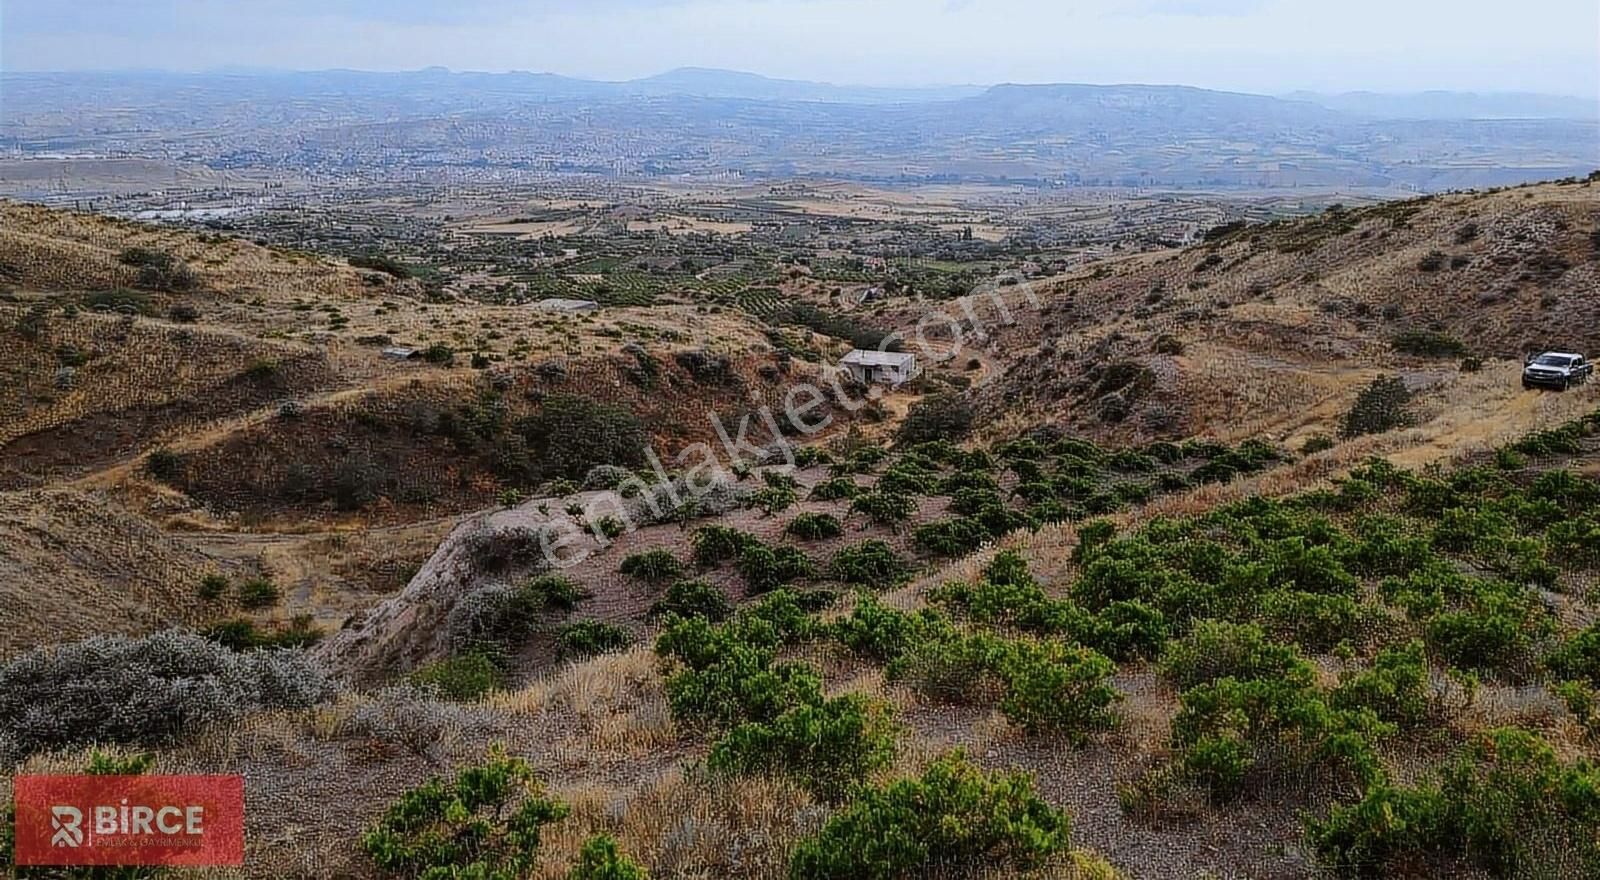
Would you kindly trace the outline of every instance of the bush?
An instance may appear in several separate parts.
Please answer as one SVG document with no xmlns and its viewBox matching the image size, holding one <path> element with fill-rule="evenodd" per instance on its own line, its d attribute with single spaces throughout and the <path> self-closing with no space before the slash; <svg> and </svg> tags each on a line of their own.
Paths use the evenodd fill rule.
<svg viewBox="0 0 1600 880">
<path fill-rule="evenodd" d="M 407 279 L 413 276 L 411 269 L 395 258 L 385 255 L 374 253 L 366 253 L 349 256 L 348 262 L 352 268 L 367 269 L 387 274 L 397 279 Z"/>
<path fill-rule="evenodd" d="M 1312 678 L 1312 669 L 1292 647 L 1272 642 L 1261 627 L 1251 624 L 1238 624 L 1214 620 L 1204 620 L 1197 623 L 1186 637 L 1168 644 L 1160 663 L 1161 672 L 1179 688 L 1185 690 L 1227 677 L 1239 679 L 1266 679 L 1307 686 Z"/>
<path fill-rule="evenodd" d="M 1327 651 L 1342 642 L 1360 644 L 1365 642 L 1374 613 L 1350 597 L 1341 595 L 1327 595 L 1288 590 L 1277 590 L 1260 597 L 1261 621 L 1275 634 L 1296 644 L 1305 650 L 1315 652 Z"/>
<path fill-rule="evenodd" d="M 909 519 L 916 509 L 916 502 L 912 497 L 882 492 L 874 490 L 859 495 L 852 500 L 851 511 L 862 513 L 878 525 L 892 526 Z"/>
<path fill-rule="evenodd" d="M 1364 435 L 1384 433 L 1409 425 L 1411 420 L 1407 408 L 1412 399 L 1412 394 L 1399 377 L 1381 377 L 1375 380 L 1360 393 L 1355 403 L 1344 417 L 1341 429 L 1341 436 L 1347 439 Z"/>
<path fill-rule="evenodd" d="M 747 592 L 753 595 L 769 592 L 781 586 L 815 577 L 817 573 L 814 564 L 797 548 L 786 546 L 770 547 L 754 541 L 742 550 L 738 564 L 738 569 L 746 584 Z"/>
<path fill-rule="evenodd" d="M 1180 711 L 1173 721 L 1172 739 L 1179 770 L 1186 779 L 1203 787 L 1213 801 L 1224 801 L 1239 795 L 1249 772 L 1261 764 L 1287 764 L 1290 771 L 1337 779 L 1345 785 L 1380 782 L 1383 773 L 1375 751 L 1375 740 L 1394 732 L 1394 728 L 1379 721 L 1370 711 L 1334 710 L 1305 682 L 1279 678 L 1241 680 L 1228 676 L 1183 692 Z"/>
<path fill-rule="evenodd" d="M 182 477 L 185 467 L 186 461 L 180 454 L 164 447 L 151 452 L 145 461 L 146 469 L 150 475 L 161 481 L 171 483 Z"/>
<path fill-rule="evenodd" d="M 631 554 L 624 559 L 619 568 L 620 573 L 631 576 L 654 583 L 663 583 L 681 578 L 685 572 L 683 564 L 668 550 L 659 548 L 639 553 Z"/>
<path fill-rule="evenodd" d="M 670 675 L 665 684 L 668 701 L 674 720 L 690 729 L 717 731 L 730 729 L 744 722 L 770 722 L 796 705 L 821 703 L 821 680 L 813 669 L 799 664 L 773 662 L 773 649 L 722 631 L 707 634 L 707 641 L 690 649 L 688 667 Z M 668 632 L 656 648 L 685 638 L 684 631 Z"/>
<path fill-rule="evenodd" d="M 715 525 L 698 528 L 691 536 L 691 545 L 694 564 L 702 568 L 713 568 L 726 561 L 737 559 L 743 551 L 745 547 L 758 541 L 755 537 L 730 527 Z"/>
<path fill-rule="evenodd" d="M 568 816 L 568 807 L 546 797 L 527 763 L 496 750 L 481 764 L 462 769 L 451 783 L 436 778 L 402 795 L 361 839 L 361 848 L 384 876 L 400 878 L 440 877 L 511 878 L 530 874 L 534 867 L 543 827 Z"/>
<path fill-rule="evenodd" d="M 633 478 L 633 473 L 627 468 L 611 464 L 599 464 L 589 469 L 583 478 L 582 485 L 586 490 L 616 490 L 622 483 Z"/>
<path fill-rule="evenodd" d="M 442 343 L 433 343 L 426 347 L 421 354 L 422 359 L 427 363 L 440 366 L 449 366 L 455 363 L 455 352 L 453 348 Z"/>
<path fill-rule="evenodd" d="M 1076 745 L 1085 741 L 1089 732 L 1110 727 L 1114 720 L 1110 708 L 1120 697 L 1108 681 L 1116 666 L 1107 658 L 1086 648 L 1069 648 L 1058 642 L 1023 639 L 1009 643 L 998 662 L 998 671 L 1007 689 L 999 707 L 1006 718 L 1031 734 L 1060 734 Z"/>
<path fill-rule="evenodd" d="M 872 539 L 841 549 L 834 555 L 830 567 L 830 575 L 835 579 L 847 584 L 886 588 L 905 581 L 909 575 L 903 562 L 886 542 Z"/>
<path fill-rule="evenodd" d="M 944 393 L 930 396 L 918 401 L 911 406 L 897 433 L 897 442 L 906 445 L 945 439 L 958 440 L 970 433 L 976 417 L 976 411 L 973 404 L 960 395 L 953 393 Z"/>
<path fill-rule="evenodd" d="M 958 637 L 952 624 L 936 611 L 925 609 L 912 613 L 889 608 L 871 594 L 858 594 L 855 607 L 850 615 L 831 624 L 827 631 L 841 643 L 856 653 L 883 663 L 894 663 L 915 647 L 947 642 Z"/>
<path fill-rule="evenodd" d="M 750 722 L 735 728 L 713 746 L 707 764 L 713 771 L 743 774 L 778 774 L 790 776 L 818 798 L 831 803 L 842 802 L 856 786 L 891 763 L 895 755 L 895 732 L 884 706 L 873 703 L 859 694 L 851 694 L 819 704 L 795 706 L 769 723 Z"/>
<path fill-rule="evenodd" d="M 1332 449 L 1335 445 L 1335 441 L 1326 435 L 1318 434 L 1307 439 L 1302 445 L 1300 451 L 1301 455 L 1308 456 Z"/>
<path fill-rule="evenodd" d="M 545 398 L 538 412 L 522 420 L 517 428 L 526 443 L 529 456 L 544 477 L 562 477 L 574 480 L 583 478 L 595 466 L 605 464 L 636 467 L 644 463 L 644 451 L 650 439 L 642 422 L 628 410 L 579 395 L 555 394 Z"/>
<path fill-rule="evenodd" d="M 249 610 L 257 610 L 275 606 L 281 599 L 281 592 L 277 586 L 264 577 L 254 577 L 239 583 L 236 593 L 240 606 Z"/>
<path fill-rule="evenodd" d="M 839 476 L 817 483 L 812 489 L 808 496 L 810 500 L 819 501 L 833 501 L 849 499 L 853 499 L 863 491 L 849 476 Z"/>
<path fill-rule="evenodd" d="M 620 852 L 616 841 L 608 835 L 601 834 L 588 839 L 580 851 L 578 862 L 568 876 L 568 880 L 648 880 L 648 875 L 644 868 Z"/>
<path fill-rule="evenodd" d="M 802 513 L 786 525 L 785 533 L 801 540 L 813 541 L 834 538 L 843 534 L 843 527 L 834 516 L 824 513 Z"/>
<path fill-rule="evenodd" d="M 1429 671 L 1422 642 L 1415 641 L 1402 648 L 1391 648 L 1380 651 L 1374 661 L 1372 668 L 1345 678 L 1331 694 L 1331 705 L 1341 709 L 1369 709 L 1380 719 L 1407 727 L 1419 725 L 1428 718 L 1430 706 Z"/>
<path fill-rule="evenodd" d="M 264 651 L 237 653 L 191 632 L 168 631 L 136 639 L 118 636 L 102 636 L 52 649 L 34 649 L 0 666 L 0 742 L 9 739 L 26 754 L 38 749 L 91 744 L 165 744 L 210 723 L 229 723 L 256 709 L 307 708 L 333 696 L 337 687 L 324 667 L 298 652 Z"/>
<path fill-rule="evenodd" d="M 558 631 L 556 640 L 559 658 L 565 660 L 576 659 L 624 650 L 631 643 L 632 637 L 626 629 L 613 624 L 590 620 L 564 626 Z"/>
<path fill-rule="evenodd" d="M 929 875 L 935 871 L 983 870 L 1022 873 L 1038 867 L 1071 847 L 1068 818 L 1035 795 L 1032 778 L 1019 773 L 987 775 L 958 752 L 941 757 L 918 778 L 901 780 L 881 788 L 866 790 L 846 808 L 833 816 L 815 836 L 799 841 L 791 863 L 790 877 L 795 880 L 876 880 Z"/>
<path fill-rule="evenodd" d="M 263 629 L 250 620 L 242 618 L 225 621 L 205 627 L 201 632 L 204 637 L 236 651 L 283 648 L 288 649 L 309 647 L 321 639 L 322 633 L 312 626 L 310 615 L 298 615 L 286 626 Z"/>
<path fill-rule="evenodd" d="M 543 618 L 551 612 L 569 612 L 590 595 L 565 576 L 549 574 L 536 577 L 515 588 L 496 584 L 467 593 L 451 609 L 445 622 L 450 648 L 459 654 L 478 651 L 498 656 L 524 640 L 535 631 Z"/>
<path fill-rule="evenodd" d="M 916 528 L 913 533 L 913 543 L 922 551 L 931 555 L 949 558 L 963 556 L 975 551 L 992 537 L 982 523 L 966 517 L 959 517 L 927 524 Z"/>
<path fill-rule="evenodd" d="M 432 662 L 420 667 L 409 676 L 410 683 L 445 699 L 461 702 L 470 702 L 478 700 L 501 686 L 504 678 L 503 671 L 493 658 L 482 652 L 472 652 Z"/>
<path fill-rule="evenodd" d="M 663 599 L 653 605 L 650 612 L 652 617 L 663 617 L 671 613 L 684 618 L 699 617 L 716 624 L 727 619 L 733 612 L 733 604 L 719 589 L 704 581 L 694 580 L 675 583 L 667 591 Z"/>
<path fill-rule="evenodd" d="M 1382 877 L 1436 853 L 1457 853 L 1467 864 L 1496 877 L 1589 877 L 1600 871 L 1600 773 L 1587 761 L 1563 765 L 1549 745 L 1535 735 L 1513 727 L 1484 732 L 1459 752 L 1434 781 L 1408 788 L 1374 785 L 1360 802 L 1350 807 L 1336 806 L 1325 820 L 1307 822 L 1307 837 L 1321 860 L 1345 876 Z"/>
<path fill-rule="evenodd" d="M 1458 339 L 1441 333 L 1430 331 L 1413 330 L 1397 334 L 1392 343 L 1394 349 L 1401 353 L 1424 357 L 1461 359 L 1467 356 L 1467 346 Z"/>
<path fill-rule="evenodd" d="M 787 510 L 799 501 L 798 494 L 794 488 L 779 486 L 768 486 L 752 493 L 749 497 L 750 506 L 762 510 L 765 515 L 772 516 Z"/>
<path fill-rule="evenodd" d="M 200 598 L 206 601 L 214 601 L 221 598 L 227 592 L 230 582 L 226 576 L 218 573 L 214 573 L 203 576 L 197 592 Z"/>
</svg>

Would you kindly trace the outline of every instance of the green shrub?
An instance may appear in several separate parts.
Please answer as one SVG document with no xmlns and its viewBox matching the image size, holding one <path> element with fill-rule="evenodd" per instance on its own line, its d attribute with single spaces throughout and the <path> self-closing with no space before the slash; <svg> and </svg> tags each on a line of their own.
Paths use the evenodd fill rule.
<svg viewBox="0 0 1600 880">
<path fill-rule="evenodd" d="M 806 469 L 820 465 L 833 463 L 833 456 L 824 449 L 818 446 L 805 446 L 795 449 L 795 464 L 797 468 Z"/>
<path fill-rule="evenodd" d="M 774 663 L 771 650 L 740 643 L 719 650 L 716 662 L 706 664 L 703 668 L 685 668 L 671 675 L 666 682 L 668 704 L 675 720 L 689 729 L 716 731 L 730 729 L 741 723 L 772 721 L 795 705 L 821 703 L 821 681 L 815 671 L 801 664 Z"/>
<path fill-rule="evenodd" d="M 927 397 L 912 404 L 896 435 L 898 444 L 907 445 L 945 439 L 958 440 L 970 433 L 976 417 L 976 411 L 974 405 L 959 394 L 943 393 Z"/>
<path fill-rule="evenodd" d="M 1003 640 L 984 634 L 963 637 L 952 630 L 950 637 L 936 641 L 914 641 L 886 668 L 890 681 L 905 682 L 930 701 L 957 704 L 975 704 L 997 699 L 1004 695 L 1004 684 L 997 671 L 1005 651 Z"/>
<path fill-rule="evenodd" d="M 167 448 L 160 448 L 151 452 L 145 462 L 146 469 L 152 476 L 161 481 L 170 483 L 180 478 L 183 474 L 186 462 L 183 456 Z"/>
<path fill-rule="evenodd" d="M 819 501 L 832 501 L 852 499 L 863 491 L 849 476 L 839 476 L 817 483 L 812 489 L 808 496 L 810 500 Z"/>
<path fill-rule="evenodd" d="M 236 593 L 239 604 L 244 608 L 250 610 L 257 610 L 275 606 L 281 599 L 281 592 L 277 586 L 264 577 L 254 577 L 241 582 L 237 588 Z"/>
<path fill-rule="evenodd" d="M 694 580 L 675 583 L 667 591 L 663 599 L 652 605 L 651 617 L 663 617 L 668 614 L 674 614 L 680 617 L 701 617 L 713 623 L 723 622 L 733 613 L 733 604 L 721 590 L 704 581 Z"/>
<path fill-rule="evenodd" d="M 421 354 L 422 359 L 427 363 L 440 366 L 449 366 L 454 364 L 455 358 L 455 350 L 446 344 L 436 342 L 431 344 L 424 349 Z"/>
<path fill-rule="evenodd" d="M 1376 379 L 1359 394 L 1356 401 L 1343 418 L 1341 436 L 1347 439 L 1364 435 L 1385 433 L 1410 424 L 1411 418 L 1407 410 L 1413 395 L 1399 377 L 1381 377 Z"/>
<path fill-rule="evenodd" d="M 534 609 L 541 611 L 553 610 L 570 611 L 590 596 L 589 592 L 566 576 L 555 574 L 546 574 L 532 578 L 523 585 L 518 592 Z"/>
<path fill-rule="evenodd" d="M 1307 838 L 1322 861 L 1344 876 L 1384 877 L 1438 853 L 1454 854 L 1469 866 L 1499 878 L 1595 876 L 1600 869 L 1600 772 L 1587 760 L 1563 765 L 1549 745 L 1535 735 L 1513 727 L 1484 732 L 1459 752 L 1435 780 L 1412 787 L 1372 786 L 1357 805 L 1334 807 L 1326 819 L 1307 821 Z"/>
<path fill-rule="evenodd" d="M 798 548 L 787 546 L 770 547 L 755 542 L 746 546 L 740 554 L 738 568 L 750 594 L 761 594 L 798 581 L 814 578 L 817 574 L 815 566 Z"/>
<path fill-rule="evenodd" d="M 1600 623 L 1596 623 L 1566 638 L 1545 657 L 1544 665 L 1557 676 L 1564 679 L 1580 679 L 1600 688 Z"/>
<path fill-rule="evenodd" d="M 891 764 L 895 755 L 895 732 L 884 706 L 869 701 L 860 694 L 851 694 L 818 704 L 803 704 L 788 710 L 770 722 L 748 722 L 733 729 L 712 747 L 707 766 L 714 771 L 742 774 L 778 774 L 790 776 L 818 798 L 835 804 L 845 799 L 855 787 Z"/>
<path fill-rule="evenodd" d="M 322 633 L 313 626 L 311 615 L 298 615 L 287 624 L 267 629 L 259 627 L 252 621 L 242 618 L 225 621 L 210 625 L 201 630 L 201 635 L 235 651 L 262 649 L 288 649 L 309 647 L 322 639 Z"/>
<path fill-rule="evenodd" d="M 1426 621 L 1425 636 L 1429 646 L 1451 665 L 1465 670 L 1520 675 L 1529 670 L 1533 664 L 1535 646 L 1550 632 L 1553 624 L 1543 606 L 1532 592 L 1516 585 L 1500 582 L 1466 581 L 1468 593 L 1460 607 L 1436 613 Z"/>
<path fill-rule="evenodd" d="M 1348 596 L 1280 590 L 1267 593 L 1260 597 L 1261 619 L 1264 625 L 1276 635 L 1293 642 L 1305 650 L 1315 652 L 1327 651 L 1343 641 L 1355 645 L 1365 642 L 1374 616 L 1370 610 Z"/>
<path fill-rule="evenodd" d="M 1173 721 L 1172 742 L 1181 775 L 1204 788 L 1213 801 L 1226 801 L 1241 793 L 1248 773 L 1262 764 L 1336 779 L 1346 785 L 1381 782 L 1383 772 L 1375 751 L 1376 740 L 1395 732 L 1369 711 L 1335 710 L 1306 683 L 1280 678 L 1245 680 L 1227 677 L 1192 688 L 1181 695 L 1181 709 Z"/>
<path fill-rule="evenodd" d="M 987 775 L 957 752 L 938 759 L 920 778 L 899 780 L 885 787 L 865 790 L 848 807 L 831 817 L 819 833 L 798 843 L 790 867 L 791 880 L 891 880 L 961 869 L 1021 873 L 1036 868 L 1071 848 L 1068 818 L 1035 795 L 1032 779 L 1019 773 Z"/>
<path fill-rule="evenodd" d="M 893 663 L 914 647 L 945 642 L 957 637 L 954 627 L 939 613 L 930 609 L 908 612 L 887 607 L 871 594 L 858 594 L 855 607 L 850 615 L 832 623 L 828 630 L 833 637 L 856 653 L 883 663 Z"/>
<path fill-rule="evenodd" d="M 230 582 L 226 576 L 218 573 L 212 573 L 204 576 L 197 591 L 200 598 L 207 601 L 214 601 L 220 598 L 227 592 Z"/>
<path fill-rule="evenodd" d="M 839 550 L 833 557 L 829 570 L 831 577 L 846 584 L 885 588 L 904 582 L 909 575 L 904 563 L 885 541 L 871 539 Z"/>
<path fill-rule="evenodd" d="M 989 531 L 981 522 L 965 517 L 959 517 L 927 524 L 916 528 L 913 533 L 913 543 L 922 551 L 931 555 L 950 558 L 966 555 L 975 551 L 991 538 Z"/>
<path fill-rule="evenodd" d="M 658 548 L 627 556 L 622 562 L 619 568 L 620 573 L 658 584 L 679 579 L 685 574 L 684 566 L 669 550 Z"/>
<path fill-rule="evenodd" d="M 626 532 L 626 524 L 617 517 L 608 515 L 600 519 L 595 525 L 599 532 L 607 539 L 615 539 Z"/>
<path fill-rule="evenodd" d="M 644 452 L 650 438 L 642 422 L 628 410 L 579 395 L 555 394 L 545 398 L 537 412 L 520 421 L 517 430 L 525 442 L 530 461 L 535 463 L 543 477 L 562 477 L 573 480 L 580 480 L 596 465 L 607 464 L 634 467 L 644 464 Z"/>
<path fill-rule="evenodd" d="M 543 827 L 568 816 L 568 807 L 546 797 L 527 763 L 496 750 L 481 764 L 462 769 L 450 783 L 436 778 L 402 795 L 361 839 L 361 848 L 384 876 L 398 878 L 467 877 L 503 880 L 525 875 L 533 871 Z"/>
<path fill-rule="evenodd" d="M 756 541 L 753 536 L 730 527 L 715 525 L 708 525 L 698 529 L 690 536 L 694 563 L 701 568 L 713 568 L 727 561 L 738 559 L 745 547 Z"/>
<path fill-rule="evenodd" d="M 1186 690 L 1227 677 L 1239 679 L 1271 679 L 1302 686 L 1309 684 L 1312 678 L 1312 669 L 1292 647 L 1272 642 L 1262 628 L 1253 624 L 1236 624 L 1223 621 L 1205 620 L 1197 623 L 1186 637 L 1168 644 L 1160 663 L 1161 672 L 1180 689 Z"/>
<path fill-rule="evenodd" d="M 999 707 L 1006 718 L 1031 734 L 1054 734 L 1063 736 L 1073 743 L 1083 743 L 1090 732 L 1110 727 L 1114 719 L 1110 708 L 1120 697 L 1107 681 L 1116 667 L 1108 658 L 1086 648 L 1070 648 L 1058 642 L 1025 639 L 1010 642 L 998 662 L 998 671 L 1007 689 Z"/>
<path fill-rule="evenodd" d="M 862 513 L 875 523 L 886 526 L 894 526 L 910 518 L 916 509 L 916 500 L 908 496 L 881 492 L 874 490 L 859 495 L 854 498 L 851 505 L 851 511 Z"/>
<path fill-rule="evenodd" d="M 752 507 L 762 510 L 768 517 L 787 510 L 798 502 L 798 495 L 795 489 L 787 487 L 775 486 L 768 486 L 752 493 L 749 497 L 749 502 Z"/>
<path fill-rule="evenodd" d="M 1458 339 L 1439 332 L 1423 330 L 1410 330 L 1398 334 L 1393 340 L 1393 346 L 1396 351 L 1417 356 L 1435 358 L 1464 358 L 1467 354 L 1466 345 Z"/>
<path fill-rule="evenodd" d="M 1430 711 L 1429 669 L 1422 642 L 1415 641 L 1402 648 L 1391 648 L 1380 651 L 1374 661 L 1372 668 L 1346 677 L 1330 695 L 1330 702 L 1336 709 L 1369 709 L 1380 719 L 1406 727 L 1414 727 L 1427 719 Z"/>
<path fill-rule="evenodd" d="M 1308 456 L 1332 449 L 1336 444 L 1332 438 L 1318 433 L 1307 439 L 1302 445 L 1300 451 L 1301 455 Z"/>
<path fill-rule="evenodd" d="M 1438 852 L 1446 840 L 1447 806 L 1441 793 L 1434 787 L 1406 788 L 1380 784 L 1369 788 L 1361 801 L 1351 806 L 1334 806 L 1327 819 L 1307 819 L 1307 838 L 1320 861 L 1340 876 L 1380 878 L 1391 875 L 1391 866 L 1399 867 Z"/>
<path fill-rule="evenodd" d="M 556 639 L 558 655 L 561 659 L 575 659 L 624 650 L 633 639 L 627 630 L 617 625 L 599 621 L 589 620 L 567 625 L 558 630 Z"/>
<path fill-rule="evenodd" d="M 588 839 L 581 849 L 578 862 L 568 875 L 568 880 L 648 880 L 648 874 L 645 869 L 621 852 L 616 841 L 608 835 L 602 834 Z"/>
<path fill-rule="evenodd" d="M 473 652 L 436 661 L 422 666 L 411 674 L 410 679 L 413 684 L 435 691 L 445 699 L 465 702 L 476 701 L 503 684 L 504 673 L 497 662 L 484 653 Z"/>
<path fill-rule="evenodd" d="M 813 541 L 834 538 L 843 534 L 843 527 L 835 516 L 824 513 L 802 513 L 789 522 L 785 527 L 785 533 L 801 540 Z"/>
</svg>

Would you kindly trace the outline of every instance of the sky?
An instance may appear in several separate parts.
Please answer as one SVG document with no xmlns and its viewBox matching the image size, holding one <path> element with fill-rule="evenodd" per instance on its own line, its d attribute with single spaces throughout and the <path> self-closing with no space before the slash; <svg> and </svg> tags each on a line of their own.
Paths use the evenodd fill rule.
<svg viewBox="0 0 1600 880">
<path fill-rule="evenodd" d="M 185 0 L 0 0 L 0 70 L 150 69 L 193 70 L 236 68 L 409 70 L 432 66 L 484 71 L 529 70 L 600 79 L 630 79 L 684 66 L 738 69 L 779 77 L 861 85 L 992 84 L 1002 82 L 1172 83 L 1274 94 L 1297 90 L 1406 92 L 1434 89 L 1600 96 L 1600 2 L 1593 0 L 870 0 Z"/>
</svg>

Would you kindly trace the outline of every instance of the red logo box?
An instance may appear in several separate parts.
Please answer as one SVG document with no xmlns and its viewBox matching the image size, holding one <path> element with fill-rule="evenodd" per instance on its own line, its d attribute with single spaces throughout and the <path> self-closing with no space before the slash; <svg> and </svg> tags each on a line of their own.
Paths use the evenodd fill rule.
<svg viewBox="0 0 1600 880">
<path fill-rule="evenodd" d="M 16 810 L 15 863 L 20 866 L 163 865 L 172 866 L 240 866 L 244 859 L 244 789 L 242 776 L 73 776 L 17 776 L 14 785 Z"/>
</svg>

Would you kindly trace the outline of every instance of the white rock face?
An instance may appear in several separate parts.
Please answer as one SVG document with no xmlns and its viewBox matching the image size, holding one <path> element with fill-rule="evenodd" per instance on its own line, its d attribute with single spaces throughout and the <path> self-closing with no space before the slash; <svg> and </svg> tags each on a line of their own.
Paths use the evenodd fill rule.
<svg viewBox="0 0 1600 880">
<path fill-rule="evenodd" d="M 330 666 L 357 682 L 372 681 L 407 672 L 422 664 L 448 656 L 450 644 L 447 622 L 453 609 L 468 595 L 483 587 L 528 577 L 547 568 L 543 544 L 549 520 L 530 506 L 476 516 L 457 526 L 403 590 L 323 642 L 318 649 Z"/>
</svg>

